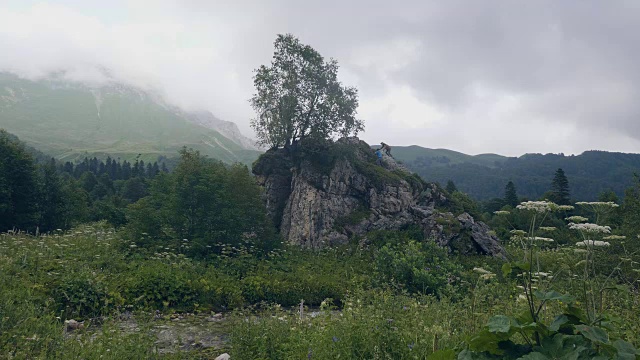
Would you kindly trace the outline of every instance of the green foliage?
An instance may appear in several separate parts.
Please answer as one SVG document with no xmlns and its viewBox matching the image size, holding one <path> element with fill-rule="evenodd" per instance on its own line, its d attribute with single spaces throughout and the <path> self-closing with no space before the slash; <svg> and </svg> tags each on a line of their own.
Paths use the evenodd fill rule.
<svg viewBox="0 0 640 360">
<path fill-rule="evenodd" d="M 579 155 L 565 156 L 561 154 L 527 154 L 516 158 L 487 154 L 472 156 L 445 149 L 428 149 L 415 146 L 394 146 L 394 157 L 402 161 L 412 170 L 428 181 L 446 184 L 447 180 L 452 180 L 460 191 L 467 193 L 475 199 L 484 201 L 504 197 L 504 184 L 511 180 L 517 188 L 519 196 L 528 199 L 540 199 L 549 188 L 549 182 L 558 168 L 562 168 L 571 184 L 571 196 L 581 201 L 595 201 L 601 192 L 611 190 L 621 198 L 626 188 L 632 185 L 633 173 L 640 169 L 640 154 L 631 154 L 613 153 L 601 151 L 587 151 Z"/>
<path fill-rule="evenodd" d="M 518 198 L 515 186 L 513 182 L 509 181 L 505 187 L 504 204 L 508 205 L 514 208 L 519 204 Z"/>
<path fill-rule="evenodd" d="M 549 200 L 557 204 L 562 205 L 570 205 L 570 198 L 569 183 L 567 178 L 563 170 L 560 167 L 555 173 L 551 186 L 551 191 Z"/>
<path fill-rule="evenodd" d="M 386 356 L 395 359 L 451 358 L 451 350 L 478 334 L 478 326 L 489 321 L 492 314 L 504 314 L 525 324 L 527 305 L 518 299 L 518 264 L 512 264 L 506 276 L 498 275 L 486 280 L 473 276 L 472 267 L 483 267 L 494 273 L 499 272 L 502 261 L 479 256 L 443 257 L 442 249 L 409 243 L 424 236 L 419 229 L 373 232 L 357 246 L 313 251 L 290 247 L 258 257 L 244 249 L 225 245 L 220 254 L 204 259 L 190 259 L 181 253 L 183 247 L 174 243 L 141 248 L 103 223 L 37 237 L 24 234 L 0 234 L 0 354 L 12 353 L 15 358 L 131 358 L 153 358 L 157 355 L 153 327 L 165 324 L 160 319 L 147 323 L 144 319 L 157 310 L 163 315 L 178 311 L 201 312 L 236 309 L 230 323 L 230 353 L 237 358 L 306 358 L 311 351 L 313 358 L 344 358 L 367 359 Z M 603 318 L 594 323 L 583 322 L 585 312 L 576 305 L 570 308 L 560 303 L 565 292 L 547 290 L 544 283 L 537 297 L 547 301 L 540 321 L 550 330 L 566 335 L 597 339 L 606 331 L 609 343 L 598 346 L 623 354 L 632 354 L 640 329 L 636 320 L 640 312 L 634 288 L 625 291 L 609 290 L 604 295 L 605 307 L 619 318 Z M 381 281 L 377 271 L 381 248 L 402 262 L 417 259 L 414 267 L 433 267 L 435 283 L 442 280 L 434 265 L 454 269 L 456 285 L 440 287 L 439 297 L 408 294 L 407 287 L 388 288 L 399 283 Z M 540 267 L 575 265 L 582 255 L 569 251 L 540 251 Z M 84 321 L 88 329 L 63 336 L 63 321 L 71 316 Z M 557 276 L 553 286 L 575 293 L 577 289 L 571 277 Z M 196 347 L 174 355 L 176 358 L 211 357 L 211 353 Z M 132 312 L 141 331 L 128 333 L 129 320 L 117 320 Z M 516 333 L 509 338 L 514 344 L 534 350 Z M 305 306 L 302 317 L 297 313 L 302 299 Z M 504 331 L 506 323 L 491 325 Z M 515 259 L 524 253 L 513 250 Z M 414 257 L 411 248 L 420 254 Z"/>
<path fill-rule="evenodd" d="M 16 228 L 26 230 L 35 230 L 39 216 L 38 205 L 38 179 L 33 158 L 26 151 L 23 145 L 9 137 L 8 133 L 0 129 L 0 232 Z"/>
<path fill-rule="evenodd" d="M 450 194 L 452 194 L 458 190 L 455 184 L 452 180 L 448 179 L 446 185 L 445 190 Z"/>
<path fill-rule="evenodd" d="M 452 345 L 455 341 L 451 329 L 464 329 L 451 303 L 445 300 L 441 302 L 427 297 L 418 299 L 386 292 L 370 292 L 356 291 L 342 302 L 341 312 L 332 311 L 330 306 L 323 306 L 311 316 L 307 315 L 312 309 L 304 309 L 302 316 L 296 312 L 289 312 L 277 306 L 269 308 L 257 314 L 243 311 L 237 314 L 237 320 L 232 328 L 231 339 L 233 346 L 230 353 L 232 357 L 246 359 L 423 359 L 432 354 L 435 349 Z M 439 357 L 435 356 L 428 359 L 448 359 L 452 357 Z"/>
<path fill-rule="evenodd" d="M 182 244 L 186 252 L 194 256 L 203 257 L 220 250 L 220 244 L 230 244 L 236 246 L 246 246 L 261 252 L 268 252 L 276 246 L 275 232 L 267 217 L 260 196 L 260 190 L 244 165 L 237 165 L 228 167 L 221 163 L 208 160 L 197 152 L 184 149 L 181 153 L 181 161 L 172 173 L 159 176 L 151 185 L 150 196 L 142 199 L 129 208 L 129 221 L 128 230 L 139 245 Z"/>
<path fill-rule="evenodd" d="M 107 291 L 101 279 L 86 271 L 81 271 L 77 272 L 71 272 L 64 274 L 51 290 L 51 294 L 58 307 L 58 310 L 62 312 L 66 318 L 71 318 L 82 319 L 96 317 L 106 313 L 109 302 L 107 298 Z"/>
<path fill-rule="evenodd" d="M 384 245 L 377 254 L 375 259 L 376 277 L 379 281 L 390 283 L 400 289 L 404 289 L 411 293 L 442 295 L 446 286 L 453 282 L 460 275 L 461 267 L 449 258 L 446 249 L 438 246 L 432 241 L 419 242 L 411 241 L 401 245 Z"/>
<path fill-rule="evenodd" d="M 371 210 L 363 206 L 351 212 L 349 215 L 339 218 L 337 218 L 334 224 L 334 229 L 341 230 L 345 228 L 345 226 L 353 225 L 357 225 L 362 221 L 370 217 L 372 213 Z"/>
<path fill-rule="evenodd" d="M 262 66 L 255 71 L 254 82 L 256 92 L 251 99 L 252 106 L 258 115 L 251 122 L 260 142 L 271 147 L 289 146 L 298 140 L 309 136 L 327 139 L 334 135 L 347 136 L 363 130 L 363 122 L 355 118 L 358 101 L 356 88 L 343 86 L 337 79 L 338 63 L 332 59 L 326 62 L 320 54 L 309 46 L 303 44 L 291 34 L 278 35 L 274 43 L 274 56 L 270 66 Z"/>
<path fill-rule="evenodd" d="M 548 202 L 529 202 L 519 206 L 529 217 L 528 232 L 514 231 L 515 241 L 521 246 L 523 259 L 503 264 L 502 269 L 503 276 L 517 278 L 524 293 L 519 295 L 526 303 L 528 309 L 516 315 L 496 315 L 489 320 L 485 329 L 479 332 L 468 341 L 468 348 L 459 354 L 458 359 L 588 359 L 595 358 L 610 359 L 627 358 L 634 359 L 640 354 L 631 343 L 625 340 L 615 320 L 607 315 L 605 293 L 608 289 L 619 292 L 627 290 L 626 286 L 609 284 L 613 276 L 620 271 L 619 265 L 610 271 L 604 266 L 597 266 L 596 260 L 602 259 L 600 246 L 607 248 L 610 244 L 601 240 L 597 243 L 592 239 L 599 239 L 610 232 L 610 228 L 592 224 L 570 225 L 571 229 L 580 233 L 583 241 L 576 244 L 575 254 L 571 247 L 564 262 L 550 263 L 545 260 L 544 244 L 555 241 L 547 237 L 537 236 L 537 231 L 551 228 L 541 226 L 552 211 L 567 209 Z M 589 216 L 596 221 L 602 218 L 602 214 L 618 205 L 611 203 L 577 203 L 581 207 L 589 207 L 594 213 Z M 573 291 L 574 295 L 554 290 L 553 286 L 559 276 L 568 276 L 572 279 L 564 291 Z M 618 241 L 620 237 L 604 238 Z M 486 270 L 478 269 L 483 274 L 488 274 Z"/>
<path fill-rule="evenodd" d="M 135 274 L 130 279 L 126 280 L 126 291 L 123 295 L 128 299 L 132 299 L 134 305 L 144 308 L 159 309 L 166 309 L 170 308 L 180 311 L 194 311 L 193 303 L 197 303 L 198 289 L 198 284 L 193 282 L 197 277 L 192 267 L 187 264 L 178 264 L 174 265 L 161 262 L 151 262 L 140 267 Z"/>
<path fill-rule="evenodd" d="M 622 217 L 622 226 L 627 234 L 640 234 L 640 176 L 636 175 L 634 181 L 634 185 L 626 190 L 624 201 L 622 205 L 623 214 Z"/>
<path fill-rule="evenodd" d="M 466 194 L 459 191 L 453 192 L 450 197 L 450 203 L 449 210 L 456 216 L 466 212 L 473 216 L 474 218 L 478 219 L 482 219 L 482 215 L 480 211 L 478 203 Z"/>
</svg>

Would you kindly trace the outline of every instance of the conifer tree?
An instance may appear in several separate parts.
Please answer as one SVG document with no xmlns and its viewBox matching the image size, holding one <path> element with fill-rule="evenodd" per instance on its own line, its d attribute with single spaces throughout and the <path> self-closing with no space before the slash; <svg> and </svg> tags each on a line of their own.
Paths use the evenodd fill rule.
<svg viewBox="0 0 640 360">
<path fill-rule="evenodd" d="M 456 186 L 454 182 L 452 180 L 448 180 L 447 183 L 445 190 L 450 194 L 452 194 L 456 191 L 458 191 Z"/>
<path fill-rule="evenodd" d="M 555 173 L 551 186 L 550 200 L 560 205 L 570 205 L 570 196 L 569 183 L 567 178 L 561 167 Z"/>
<path fill-rule="evenodd" d="M 509 181 L 506 186 L 505 189 L 505 195 L 504 200 L 505 204 L 510 206 L 512 207 L 516 207 L 519 203 L 517 194 L 515 186 L 513 182 Z"/>
<path fill-rule="evenodd" d="M 42 167 L 42 174 L 41 193 L 39 197 L 40 213 L 40 220 L 39 222 L 40 230 L 44 232 L 53 230 L 61 226 L 64 222 L 65 200 L 63 192 L 63 181 L 56 171 L 55 160 L 52 158 L 49 162 Z"/>
<path fill-rule="evenodd" d="M 34 230 L 39 216 L 37 204 L 38 200 L 38 185 L 36 168 L 33 157 L 25 150 L 23 145 L 10 137 L 4 130 L 0 130 L 0 231 L 5 231 L 15 227 L 22 230 Z"/>
</svg>

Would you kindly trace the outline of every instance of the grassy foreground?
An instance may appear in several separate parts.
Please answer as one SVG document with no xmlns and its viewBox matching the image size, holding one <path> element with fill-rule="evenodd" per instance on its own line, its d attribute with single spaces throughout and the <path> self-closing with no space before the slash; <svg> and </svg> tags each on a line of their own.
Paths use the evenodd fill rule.
<svg viewBox="0 0 640 360">
<path fill-rule="evenodd" d="M 365 247 L 355 245 L 317 252 L 286 248 L 259 258 L 242 249 L 230 248 L 223 254 L 200 260 L 189 259 L 182 253 L 188 245 L 141 250 L 118 232 L 103 224 L 91 224 L 69 231 L 37 236 L 8 233 L 0 235 L 0 359 L 73 358 L 92 359 L 213 358 L 225 350 L 235 359 L 424 359 L 438 349 L 459 349 L 496 314 L 515 315 L 527 310 L 527 303 L 521 299 L 518 278 L 501 273 L 503 262 L 485 257 L 455 258 L 410 241 L 410 234 L 383 233 L 371 235 L 372 245 Z M 208 314 L 225 310 L 227 341 L 217 349 L 196 347 L 173 352 L 158 351 L 156 334 L 151 329 L 158 322 L 174 313 Z M 603 293 L 603 309 L 615 316 L 612 337 L 624 339 L 637 346 L 640 339 L 640 306 L 634 268 L 630 265 L 616 276 L 617 289 Z M 567 271 L 582 258 L 572 248 L 554 247 L 540 250 L 537 262 L 549 272 L 559 274 Z M 557 276 L 553 288 L 579 293 L 571 276 Z M 541 312 L 541 319 L 550 322 L 562 306 L 558 303 L 549 303 Z M 85 328 L 73 332 L 65 331 L 65 320 L 84 321 Z M 135 331 L 125 329 L 122 320 L 132 316 L 138 321 Z M 600 255 L 605 260 L 615 258 L 617 249 L 613 247 Z M 495 276 L 485 276 L 472 269 L 480 267 Z M 514 257 L 521 256 L 517 247 L 511 249 Z M 299 303 L 304 300 L 301 316 Z M 635 256 L 629 263 L 640 260 Z"/>
</svg>

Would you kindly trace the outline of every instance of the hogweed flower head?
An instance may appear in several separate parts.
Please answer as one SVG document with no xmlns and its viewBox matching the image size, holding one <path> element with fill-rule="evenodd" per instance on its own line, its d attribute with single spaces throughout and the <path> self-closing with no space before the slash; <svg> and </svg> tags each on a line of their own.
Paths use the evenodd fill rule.
<svg viewBox="0 0 640 360">
<path fill-rule="evenodd" d="M 519 236 L 521 237 L 526 235 L 526 232 L 522 230 L 512 230 L 509 232 L 515 236 Z"/>
<path fill-rule="evenodd" d="M 556 229 L 556 227 L 541 227 L 538 229 L 545 231 L 555 231 Z"/>
<path fill-rule="evenodd" d="M 526 201 L 528 202 L 523 202 L 519 205 L 516 206 L 517 209 L 522 210 L 527 210 L 536 212 L 541 213 L 552 211 L 557 205 L 551 202 L 545 201 Z"/>
<path fill-rule="evenodd" d="M 578 202 L 575 204 L 579 205 L 583 205 L 597 207 L 595 206 L 607 207 L 616 208 L 614 207 L 619 207 L 619 205 L 611 201 L 607 202 L 603 202 L 599 201 L 597 202 Z"/>
<path fill-rule="evenodd" d="M 586 240 L 576 243 L 576 246 L 583 247 L 587 246 L 600 247 L 610 246 L 610 243 L 608 242 L 596 240 Z"/>
<path fill-rule="evenodd" d="M 570 205 L 557 205 L 556 210 L 563 211 L 569 211 L 574 209 L 574 207 Z"/>
<path fill-rule="evenodd" d="M 554 242 L 554 240 L 550 238 L 540 237 L 534 237 L 532 238 L 534 241 L 549 242 Z"/>
<path fill-rule="evenodd" d="M 610 235 L 603 238 L 605 240 L 622 240 L 626 239 L 626 236 L 614 235 Z"/>
<path fill-rule="evenodd" d="M 585 217 L 579 216 L 571 216 L 564 219 L 572 223 L 582 223 L 588 221 L 589 219 Z"/>
<path fill-rule="evenodd" d="M 497 215 L 509 215 L 510 213 L 509 211 L 501 210 L 497 211 L 494 211 L 494 214 Z"/>
<path fill-rule="evenodd" d="M 589 223 L 580 223 L 578 224 L 574 223 L 570 223 L 569 226 L 570 229 L 591 233 L 603 233 L 610 234 L 611 230 L 612 229 L 608 226 L 603 226 L 595 224 Z"/>
<path fill-rule="evenodd" d="M 493 273 L 483 268 L 478 267 L 474 267 L 473 270 L 473 271 L 484 275 L 488 274 L 492 274 Z"/>
</svg>

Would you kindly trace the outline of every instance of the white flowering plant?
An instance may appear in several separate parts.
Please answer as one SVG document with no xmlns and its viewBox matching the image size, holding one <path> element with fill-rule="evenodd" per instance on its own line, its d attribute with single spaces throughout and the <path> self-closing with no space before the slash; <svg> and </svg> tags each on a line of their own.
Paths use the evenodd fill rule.
<svg viewBox="0 0 640 360">
<path fill-rule="evenodd" d="M 567 218 L 569 228 L 583 235 L 583 240 L 575 244 L 576 256 L 585 256 L 576 266 L 582 266 L 583 275 L 578 279 L 582 284 L 583 293 L 579 294 L 580 302 L 572 294 L 562 293 L 552 288 L 557 275 L 568 275 L 562 272 L 558 274 L 542 269 L 540 256 L 545 244 L 553 243 L 554 239 L 539 236 L 538 231 L 548 233 L 557 229 L 543 225 L 550 212 L 572 210 L 572 206 L 562 206 L 546 201 L 526 201 L 515 208 L 529 214 L 528 230 L 511 230 L 512 239 L 519 242 L 524 255 L 522 259 L 505 263 L 502 268 L 503 276 L 517 279 L 519 294 L 516 300 L 526 302 L 526 313 L 516 316 L 497 315 L 492 317 L 485 328 L 468 342 L 468 348 L 458 354 L 458 359 L 587 359 L 595 358 L 608 359 L 640 359 L 640 352 L 630 343 L 621 339 L 614 339 L 609 335 L 610 323 L 597 299 L 606 288 L 609 278 L 599 281 L 594 271 L 594 254 L 601 249 L 606 249 L 617 238 L 611 236 L 611 228 L 597 223 L 585 223 L 588 219 L 575 216 Z M 559 302 L 565 309 L 549 323 L 543 320 L 549 318 L 548 314 L 542 314 L 551 302 Z M 602 213 L 603 207 L 613 207 L 608 203 L 587 203 L 591 208 Z M 475 268 L 481 277 L 491 277 L 490 272 L 480 268 Z M 596 219 L 602 218 L 596 214 Z"/>
</svg>

